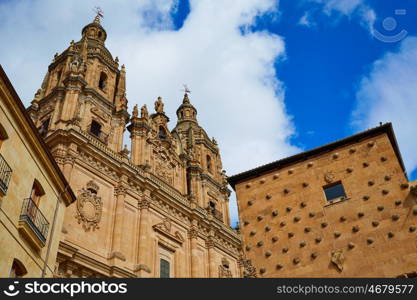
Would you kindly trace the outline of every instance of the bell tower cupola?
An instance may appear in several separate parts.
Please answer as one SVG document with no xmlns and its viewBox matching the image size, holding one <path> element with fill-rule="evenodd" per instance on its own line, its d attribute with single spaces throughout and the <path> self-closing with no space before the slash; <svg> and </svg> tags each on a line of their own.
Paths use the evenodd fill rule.
<svg viewBox="0 0 417 300">
<path fill-rule="evenodd" d="M 105 145 L 115 152 L 120 153 L 123 149 L 123 134 L 126 125 L 129 120 L 129 115 L 127 111 L 126 84 L 126 69 L 123 64 L 120 68 L 118 56 L 114 58 L 105 45 L 107 34 L 101 23 L 102 12 L 97 9 L 97 14 L 92 22 L 83 27 L 81 32 L 82 36 L 79 41 L 71 41 L 66 49 L 61 53 L 55 55 L 41 86 L 36 94 L 28 111 L 37 127 L 41 128 L 43 136 L 47 136 L 58 130 L 67 131 L 73 129 L 80 132 L 88 137 Z"/>
<path fill-rule="evenodd" d="M 198 124 L 196 116 L 197 116 L 197 111 L 195 107 L 191 104 L 188 95 L 188 91 L 186 91 L 184 95 L 182 104 L 180 106 L 177 110 L 176 112 L 178 121 L 177 124 L 178 126 L 180 123 L 187 122 L 193 122 L 197 124 Z"/>
<path fill-rule="evenodd" d="M 101 25 L 100 19 L 100 15 L 98 13 L 93 22 L 85 26 L 82 30 L 82 36 L 83 38 L 87 38 L 91 40 L 94 40 L 103 44 L 104 44 L 105 41 L 107 37 L 107 34 L 105 30 Z"/>
</svg>

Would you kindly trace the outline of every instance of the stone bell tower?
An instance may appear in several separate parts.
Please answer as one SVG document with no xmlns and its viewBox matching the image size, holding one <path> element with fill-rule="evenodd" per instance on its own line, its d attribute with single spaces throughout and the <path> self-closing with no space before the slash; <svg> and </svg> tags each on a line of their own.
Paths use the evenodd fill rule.
<svg viewBox="0 0 417 300">
<path fill-rule="evenodd" d="M 178 122 L 173 131 L 168 128 L 169 118 L 165 113 L 163 99 L 159 97 L 155 100 L 153 113 L 149 113 L 145 104 L 140 110 L 135 105 L 131 117 L 127 111 L 126 86 L 126 74 L 124 66 L 119 67 L 118 57 L 114 58 L 105 46 L 107 35 L 98 16 L 82 29 L 82 38 L 77 42 L 71 42 L 68 48 L 54 57 L 40 89 L 36 93 L 28 111 L 77 197 L 77 201 L 66 209 L 55 270 L 55 277 L 240 277 L 243 273 L 241 241 L 239 235 L 231 229 L 229 224 L 228 197 L 229 193 L 222 168 L 218 146 L 197 123 L 197 110 L 191 105 L 187 92 L 177 112 Z M 123 147 L 123 133 L 127 128 L 130 134 L 131 148 Z"/>
<path fill-rule="evenodd" d="M 115 60 L 105 46 L 107 35 L 105 29 L 101 26 L 99 15 L 94 21 L 83 28 L 81 40 L 77 42 L 72 41 L 67 49 L 59 55 L 55 54 L 54 58 L 43 81 L 41 88 L 37 92 L 28 110 L 37 127 L 45 137 L 56 130 L 66 130 L 74 126 L 85 132 L 91 133 L 112 150 L 119 153 L 122 149 L 124 128 L 128 120 L 127 102 L 125 90 L 126 84 L 126 74 L 124 64 L 119 70 L 119 62 L 117 56 Z"/>
</svg>

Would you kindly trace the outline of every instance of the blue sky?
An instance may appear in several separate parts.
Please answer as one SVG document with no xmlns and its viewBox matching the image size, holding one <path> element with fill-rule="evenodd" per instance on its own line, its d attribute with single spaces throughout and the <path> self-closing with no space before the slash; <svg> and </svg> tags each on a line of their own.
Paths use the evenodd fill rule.
<svg viewBox="0 0 417 300">
<path fill-rule="evenodd" d="M 393 122 L 394 127 L 410 178 L 417 179 L 417 158 L 414 154 L 417 144 L 415 137 L 417 102 L 417 1 L 411 0 L 197 0 L 61 1 L 49 0 L 37 1 L 0 0 L 0 43 L 8 47 L 0 47 L 0 61 L 27 106 L 40 84 L 54 53 L 64 51 L 72 39 L 79 40 L 81 28 L 93 19 L 92 7 L 99 5 L 103 8 L 105 16 L 102 23 L 108 34 L 106 47 L 126 65 L 129 108 L 146 103 L 150 107 L 157 96 L 163 97 L 168 115 L 172 116 L 171 129 L 175 124 L 175 111 L 182 99 L 181 85 L 186 82 L 192 90 L 191 100 L 198 110 L 199 123 L 219 142 L 224 167 L 230 175 L 306 150 L 325 144 L 377 125 L 381 122 Z M 231 216 L 234 224 L 237 220 L 236 205 L 232 194 Z"/>
</svg>

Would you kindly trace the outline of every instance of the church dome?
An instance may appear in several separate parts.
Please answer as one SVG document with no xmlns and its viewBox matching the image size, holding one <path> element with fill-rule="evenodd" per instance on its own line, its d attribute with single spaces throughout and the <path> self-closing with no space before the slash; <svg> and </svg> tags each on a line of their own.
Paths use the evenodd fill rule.
<svg viewBox="0 0 417 300">
<path fill-rule="evenodd" d="M 82 30 L 82 36 L 91 39 L 104 43 L 107 37 L 107 34 L 104 28 L 101 26 L 100 21 L 100 17 L 97 15 L 92 23 L 89 24 L 85 26 Z"/>
</svg>

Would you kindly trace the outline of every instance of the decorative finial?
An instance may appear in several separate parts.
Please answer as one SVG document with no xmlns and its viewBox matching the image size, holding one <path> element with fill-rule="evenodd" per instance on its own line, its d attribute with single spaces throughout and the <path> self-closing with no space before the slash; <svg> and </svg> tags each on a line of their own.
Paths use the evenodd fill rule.
<svg viewBox="0 0 417 300">
<path fill-rule="evenodd" d="M 137 118 L 138 116 L 138 105 L 136 104 L 133 109 L 133 114 L 132 112 L 133 118 Z"/>
<path fill-rule="evenodd" d="M 104 18 L 104 14 L 102 10 L 99 6 L 95 6 L 93 10 L 96 14 L 96 16 L 94 20 L 94 23 L 96 23 L 100 24 L 100 18 Z"/>
</svg>

